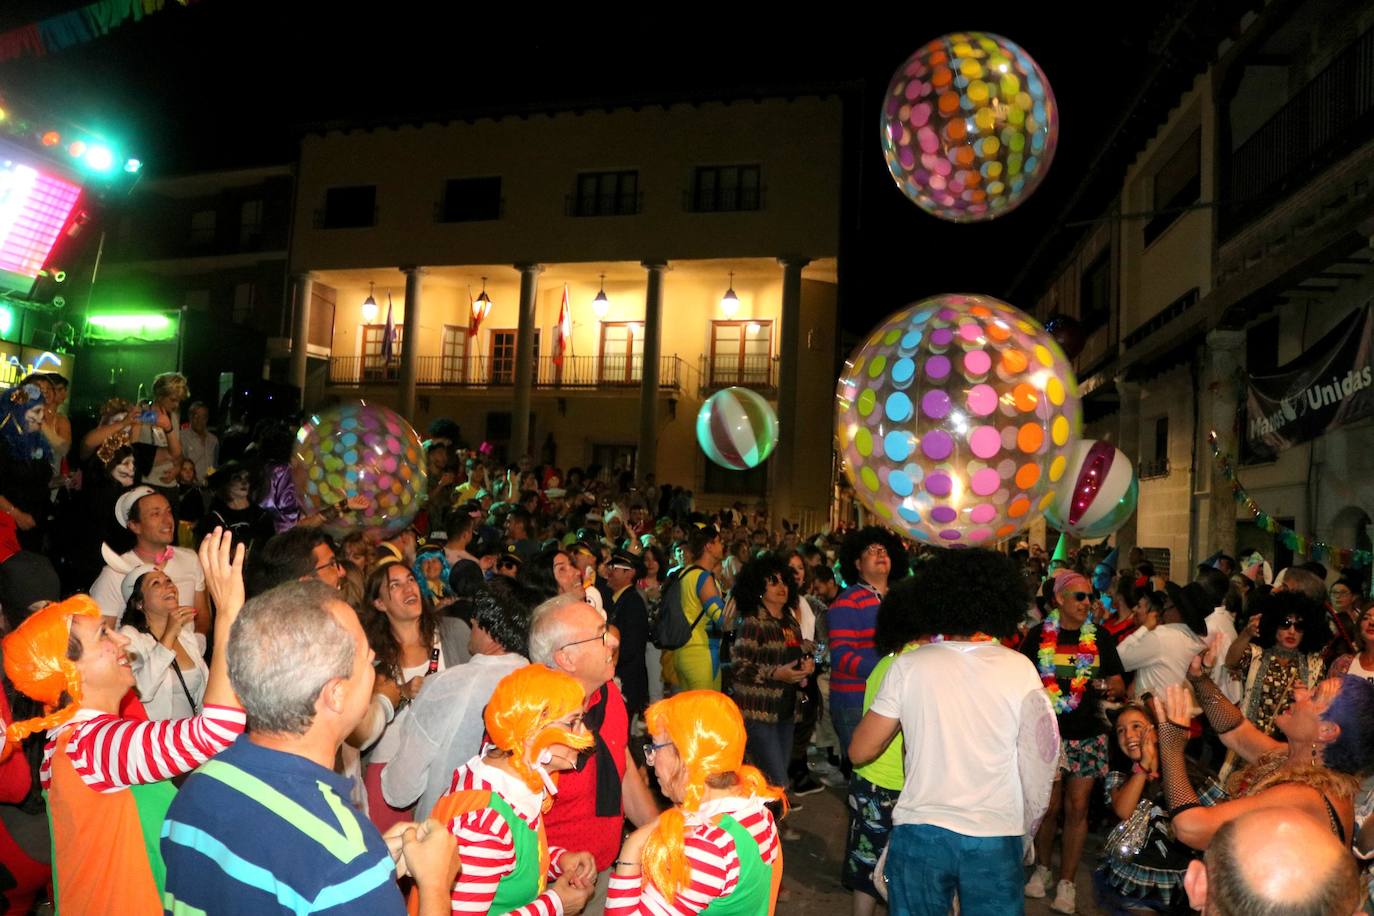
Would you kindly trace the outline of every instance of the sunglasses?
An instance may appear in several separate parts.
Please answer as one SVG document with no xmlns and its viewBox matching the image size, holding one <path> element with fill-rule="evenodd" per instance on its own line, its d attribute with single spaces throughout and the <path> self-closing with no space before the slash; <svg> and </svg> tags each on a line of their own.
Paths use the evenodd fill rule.
<svg viewBox="0 0 1374 916">
<path fill-rule="evenodd" d="M 1066 593 L 1071 597 L 1080 602 L 1090 599 L 1092 593 L 1086 592 L 1077 591 Z"/>
<path fill-rule="evenodd" d="M 1300 631 L 1305 631 L 1305 623 L 1299 618 L 1290 616 L 1285 618 L 1279 625 L 1278 629 L 1294 629 Z"/>
</svg>

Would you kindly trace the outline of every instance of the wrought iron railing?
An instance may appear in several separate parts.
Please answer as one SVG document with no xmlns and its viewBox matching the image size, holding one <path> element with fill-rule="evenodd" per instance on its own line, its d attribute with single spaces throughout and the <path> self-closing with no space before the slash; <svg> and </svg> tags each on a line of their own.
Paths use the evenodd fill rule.
<svg viewBox="0 0 1374 916">
<path fill-rule="evenodd" d="M 1137 475 L 1140 480 L 1168 477 L 1170 471 L 1170 464 L 1167 458 L 1161 459 L 1141 459 L 1137 464 Z"/>
<path fill-rule="evenodd" d="M 1368 139 L 1374 131 L 1374 28 L 1365 32 L 1337 56 L 1235 151 L 1231 157 L 1227 206 L 1223 209 L 1222 235 L 1227 239 L 1253 220 L 1274 207 L 1278 199 L 1291 192 Z"/>
<path fill-rule="evenodd" d="M 744 387 L 764 392 L 775 392 L 777 387 L 777 358 L 765 355 L 727 355 L 717 354 L 713 357 L 706 355 L 700 356 L 701 390 L 705 393 L 727 387 Z"/>
<path fill-rule="evenodd" d="M 643 375 L 643 356 L 607 355 L 596 356 L 540 356 L 535 363 L 534 387 L 544 389 L 607 389 L 640 387 Z M 416 359 L 416 385 L 431 387 L 497 388 L 515 385 L 515 357 L 472 356 L 468 357 L 421 356 Z M 379 356 L 341 356 L 330 358 L 328 381 L 330 385 L 353 386 L 397 383 L 401 374 L 400 357 L 388 361 Z M 682 386 L 682 361 L 675 355 L 664 355 L 660 357 L 659 386 L 661 390 L 679 390 Z"/>
<path fill-rule="evenodd" d="M 568 194 L 565 199 L 565 215 L 574 217 L 619 216 L 635 215 L 642 212 L 643 204 L 643 192 L 618 192 L 606 194 Z"/>
</svg>

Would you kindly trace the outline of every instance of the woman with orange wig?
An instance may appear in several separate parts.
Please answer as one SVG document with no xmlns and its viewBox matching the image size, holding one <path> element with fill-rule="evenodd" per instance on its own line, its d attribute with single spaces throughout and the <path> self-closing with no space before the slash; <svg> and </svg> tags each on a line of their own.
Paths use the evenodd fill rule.
<svg viewBox="0 0 1374 916">
<path fill-rule="evenodd" d="M 593 746 L 593 739 L 582 724 L 585 696 L 582 686 L 570 675 L 534 664 L 516 670 L 499 681 L 485 709 L 484 720 L 489 740 L 483 751 L 455 771 L 450 791 L 437 802 L 430 816 L 445 823 L 458 840 L 461 870 L 452 894 L 452 912 L 552 916 L 581 909 L 594 888 L 596 869 L 592 854 L 548 847 L 542 818 L 556 795 L 557 772 L 576 767 L 579 750 Z"/>
<path fill-rule="evenodd" d="M 654 704 L 646 711 L 646 724 L 652 740 L 645 748 L 646 763 L 654 767 L 662 790 L 675 806 L 625 840 L 610 883 L 605 916 L 672 913 L 686 916 L 707 911 L 728 916 L 762 916 L 773 913 L 782 872 L 782 853 L 775 821 L 766 804 L 784 800 L 784 789 L 769 785 L 760 770 L 743 764 L 747 738 L 743 718 L 732 700 L 717 691 L 701 690 L 682 693 Z"/>
<path fill-rule="evenodd" d="M 244 728 L 245 718 L 229 680 L 223 651 L 211 663 L 202 712 L 194 717 L 159 721 L 123 717 L 120 707 L 135 683 L 125 637 L 104 622 L 98 605 L 84 594 L 38 609 L 3 640 L 4 672 L 22 693 L 43 704 L 46 715 L 7 726 L 3 751 L 7 754 L 32 733 L 48 732 L 41 771 L 52 830 L 54 883 L 60 913 L 162 914 L 165 870 L 158 843 L 162 821 L 176 791 L 170 780 L 187 773 L 233 743 Z M 218 529 L 201 545 L 200 560 L 217 603 L 216 643 L 225 646 L 242 600 L 242 546 L 230 561 L 231 537 Z"/>
</svg>

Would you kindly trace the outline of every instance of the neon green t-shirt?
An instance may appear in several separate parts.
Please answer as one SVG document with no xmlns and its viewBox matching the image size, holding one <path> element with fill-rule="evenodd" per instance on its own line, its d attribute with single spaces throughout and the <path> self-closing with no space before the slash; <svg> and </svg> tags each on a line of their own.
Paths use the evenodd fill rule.
<svg viewBox="0 0 1374 916">
<path fill-rule="evenodd" d="M 894 791 L 901 791 L 904 783 L 904 747 L 903 736 L 899 731 L 882 754 L 866 765 L 854 768 L 856 774 L 877 786 Z M 896 657 L 919 648 L 920 644 L 913 643 L 905 647 L 901 653 L 890 654 L 880 659 L 866 680 L 862 711 L 867 712 L 873 701 L 887 671 Z"/>
</svg>

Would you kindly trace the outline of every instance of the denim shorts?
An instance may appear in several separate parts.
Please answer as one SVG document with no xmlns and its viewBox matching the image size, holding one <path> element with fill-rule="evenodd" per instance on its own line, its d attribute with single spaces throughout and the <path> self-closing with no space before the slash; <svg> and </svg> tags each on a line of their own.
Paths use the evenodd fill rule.
<svg viewBox="0 0 1374 916">
<path fill-rule="evenodd" d="M 889 901 L 891 913 L 906 916 L 947 916 L 957 892 L 962 916 L 1004 916 L 1024 913 L 1022 857 L 1022 840 L 1021 836 L 971 837 L 931 825 L 902 824 L 894 827 L 890 836 L 884 872 L 889 884 Z"/>
</svg>

